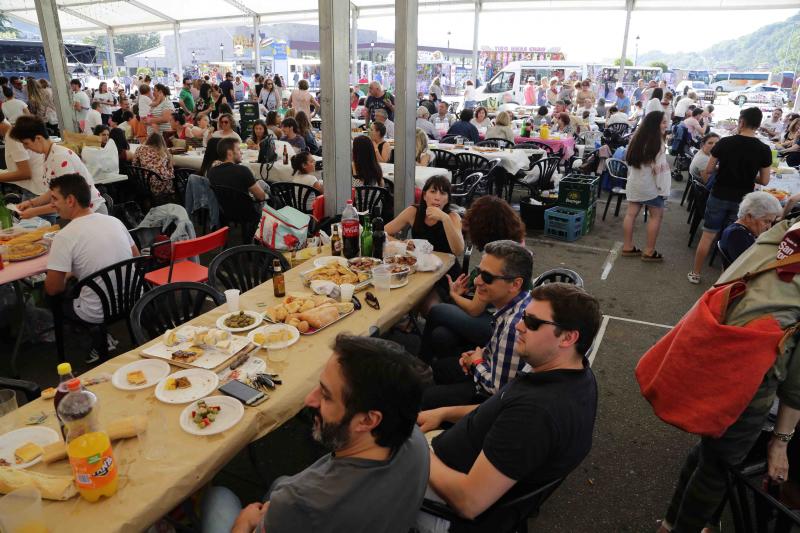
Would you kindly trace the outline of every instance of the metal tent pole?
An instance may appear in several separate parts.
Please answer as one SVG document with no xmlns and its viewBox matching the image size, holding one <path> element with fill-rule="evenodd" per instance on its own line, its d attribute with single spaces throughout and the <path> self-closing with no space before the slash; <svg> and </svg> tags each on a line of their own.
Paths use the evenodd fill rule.
<svg viewBox="0 0 800 533">
<path fill-rule="evenodd" d="M 395 101 L 394 198 L 395 213 L 399 213 L 414 201 L 415 175 L 415 143 L 417 96 L 416 85 L 418 22 L 418 0 L 408 0 L 395 3 L 395 70 L 396 74 Z"/>
<path fill-rule="evenodd" d="M 473 33 L 472 65 L 472 69 L 471 78 L 477 86 L 478 70 L 478 44 L 479 22 L 481 7 L 481 0 L 475 0 L 474 22 Z"/>
<path fill-rule="evenodd" d="M 323 142 L 325 215 L 331 216 L 342 211 L 346 202 L 352 195 L 351 146 L 351 132 L 349 86 L 349 11 L 341 8 L 341 3 L 337 0 L 318 0 L 319 16 L 321 84 L 322 128 Z"/>
<path fill-rule="evenodd" d="M 35 3 L 39 29 L 41 34 L 50 80 L 59 121 L 59 126 L 62 130 L 78 131 L 75 112 L 72 107 L 72 101 L 65 55 L 56 0 L 38 0 Z"/>
<path fill-rule="evenodd" d="M 626 18 L 622 51 L 620 59 L 620 64 L 618 76 L 618 86 L 622 86 L 624 76 L 626 56 L 627 46 L 631 15 L 636 0 L 626 0 Z"/>
</svg>

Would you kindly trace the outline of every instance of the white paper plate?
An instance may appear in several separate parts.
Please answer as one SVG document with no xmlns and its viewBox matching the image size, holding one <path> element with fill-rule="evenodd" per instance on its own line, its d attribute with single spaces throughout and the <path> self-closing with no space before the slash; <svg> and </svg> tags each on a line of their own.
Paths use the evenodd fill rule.
<svg viewBox="0 0 800 533">
<path fill-rule="evenodd" d="M 240 401 L 232 397 L 220 395 L 202 398 L 208 406 L 222 406 L 221 410 L 212 424 L 204 428 L 200 428 L 193 422 L 191 412 L 196 409 L 197 401 L 193 402 L 186 407 L 182 412 L 180 416 L 180 425 L 182 429 L 188 433 L 195 435 L 214 435 L 228 430 L 241 420 L 244 414 L 244 406 Z"/>
<path fill-rule="evenodd" d="M 263 320 L 262 314 L 252 311 L 244 311 L 245 314 L 251 316 L 255 321 L 252 325 L 241 328 L 232 328 L 225 325 L 224 322 L 228 317 L 239 314 L 239 312 L 229 313 L 224 314 L 216 321 L 216 328 L 235 333 L 247 331 L 259 326 Z"/>
<path fill-rule="evenodd" d="M 198 400 L 208 395 L 217 388 L 219 381 L 218 375 L 208 370 L 198 369 L 186 369 L 174 373 L 161 380 L 156 387 L 155 392 L 156 398 L 165 403 L 174 404 L 180 404 Z M 190 388 L 171 390 L 165 388 L 168 378 L 186 377 L 190 380 L 191 384 Z"/>
<path fill-rule="evenodd" d="M 153 359 L 142 359 L 120 367 L 112 376 L 112 384 L 117 388 L 123 390 L 138 390 L 151 387 L 155 385 L 170 373 L 170 365 L 165 361 Z M 136 385 L 129 383 L 127 379 L 127 374 L 135 371 L 142 371 L 147 380 L 144 384 Z"/>
<path fill-rule="evenodd" d="M 257 333 L 262 333 L 266 335 L 282 330 L 288 330 L 291 336 L 290 340 L 272 343 L 265 343 L 260 347 L 270 349 L 281 349 L 292 345 L 298 341 L 300 337 L 300 334 L 297 328 L 293 326 L 285 324 L 274 324 L 260 327 L 248 333 L 247 338 L 255 344 L 254 337 Z"/>
<path fill-rule="evenodd" d="M 16 465 L 14 451 L 26 443 L 34 443 L 42 447 L 52 443 L 62 441 L 61 437 L 58 432 L 48 427 L 40 426 L 32 426 L 14 430 L 0 436 L 0 458 L 5 459 L 13 468 L 26 468 L 36 464 L 41 461 L 41 456 L 31 461 Z"/>
<path fill-rule="evenodd" d="M 326 257 L 321 257 L 314 260 L 314 266 L 317 268 L 321 268 L 327 266 L 332 263 L 338 263 L 346 268 L 348 265 L 348 261 L 346 258 L 339 256 L 328 256 Z"/>
</svg>

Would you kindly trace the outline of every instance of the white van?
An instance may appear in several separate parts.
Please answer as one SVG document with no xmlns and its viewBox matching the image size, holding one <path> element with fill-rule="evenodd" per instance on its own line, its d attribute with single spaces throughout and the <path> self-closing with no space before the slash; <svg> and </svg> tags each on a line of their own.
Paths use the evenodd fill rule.
<svg viewBox="0 0 800 533">
<path fill-rule="evenodd" d="M 581 80 L 584 75 L 584 66 L 566 61 L 515 61 L 508 64 L 484 85 L 477 89 L 476 101 L 484 101 L 493 97 L 498 103 L 502 103 L 503 95 L 507 92 L 512 93 L 512 100 L 519 104 L 524 104 L 524 92 L 528 77 L 533 77 L 536 81 L 536 85 L 539 85 L 543 76 L 548 79 L 555 76 L 561 80 L 565 79 Z"/>
</svg>

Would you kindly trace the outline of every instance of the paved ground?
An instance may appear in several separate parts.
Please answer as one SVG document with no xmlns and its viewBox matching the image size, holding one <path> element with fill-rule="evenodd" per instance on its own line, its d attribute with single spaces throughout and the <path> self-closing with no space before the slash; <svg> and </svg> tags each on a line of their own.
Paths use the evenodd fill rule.
<svg viewBox="0 0 800 533">
<path fill-rule="evenodd" d="M 644 263 L 638 259 L 618 257 L 605 280 L 600 278 L 609 250 L 622 238 L 622 217 L 615 218 L 611 209 L 606 221 L 598 220 L 592 233 L 573 244 L 544 238 L 540 232 L 530 231 L 527 244 L 535 253 L 535 268 L 537 272 L 556 267 L 572 268 L 582 275 L 587 289 L 600 299 L 607 324 L 593 363 L 599 384 L 600 402 L 592 453 L 546 504 L 540 517 L 532 522 L 535 531 L 560 532 L 615 531 L 645 532 L 655 530 L 655 522 L 663 513 L 681 462 L 694 439 L 662 423 L 653 416 L 648 404 L 640 396 L 633 375 L 635 364 L 642 353 L 666 331 L 664 325 L 673 325 L 719 273 L 719 266 L 708 270 L 701 286 L 690 285 L 685 278 L 695 250 L 687 247 L 686 211 L 678 205 L 684 183 L 675 183 L 672 200 L 666 213 L 658 247 L 665 256 L 663 264 Z M 275 476 L 296 472 L 323 453 L 308 437 L 308 426 L 300 417 L 253 446 L 256 468 L 245 451 L 217 476 L 216 482 L 233 487 L 246 502 L 261 497 Z M 37 381 L 44 387 L 55 383 L 56 356 L 52 343 L 24 346 L 20 367 L 23 377 Z M 86 370 L 82 360 L 88 348 L 88 337 L 68 334 L 68 357 L 78 372 Z M 119 350 L 127 350 L 130 344 L 124 327 L 114 329 L 115 334 L 122 342 Z M 10 353 L 8 335 L 0 333 L 0 353 Z M 641 223 L 637 229 L 637 245 L 643 247 L 644 233 Z M 7 359 L 0 360 L 0 375 L 8 375 Z"/>
</svg>

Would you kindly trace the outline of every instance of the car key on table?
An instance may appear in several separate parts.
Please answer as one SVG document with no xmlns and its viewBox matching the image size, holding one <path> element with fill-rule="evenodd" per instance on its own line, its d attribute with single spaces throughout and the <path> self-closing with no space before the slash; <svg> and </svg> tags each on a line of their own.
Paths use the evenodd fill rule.
<svg viewBox="0 0 800 533">
<path fill-rule="evenodd" d="M 375 296 L 375 295 L 368 291 L 365 295 L 366 303 L 371 307 L 377 310 L 381 309 L 380 308 L 380 305 L 378 300 Z"/>
</svg>

